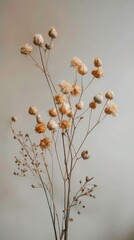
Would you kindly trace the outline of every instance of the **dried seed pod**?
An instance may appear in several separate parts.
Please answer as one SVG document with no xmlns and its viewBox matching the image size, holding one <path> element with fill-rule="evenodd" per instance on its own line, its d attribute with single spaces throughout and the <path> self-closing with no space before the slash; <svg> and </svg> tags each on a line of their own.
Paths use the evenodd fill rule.
<svg viewBox="0 0 134 240">
<path fill-rule="evenodd" d="M 78 96 L 80 93 L 81 89 L 79 85 L 75 84 L 76 85 L 72 86 L 71 94 L 74 96 Z"/>
<path fill-rule="evenodd" d="M 51 110 L 50 108 L 48 112 L 51 117 L 56 117 L 58 114 L 56 109 L 55 108 L 51 108 Z"/>
<path fill-rule="evenodd" d="M 98 57 L 97 56 L 94 60 L 94 66 L 97 67 L 101 67 L 102 66 L 102 62 L 100 58 Z"/>
<path fill-rule="evenodd" d="M 95 95 L 93 99 L 96 103 L 101 104 L 103 101 L 103 97 L 101 93 L 97 93 L 99 94 Z"/>
<path fill-rule="evenodd" d="M 39 112 L 38 111 L 36 107 L 37 106 L 30 106 L 28 112 L 30 113 L 28 114 L 35 115 Z"/>
<path fill-rule="evenodd" d="M 51 27 L 48 33 L 48 34 L 51 38 L 55 38 L 59 35 L 58 34 L 55 28 L 53 27 Z"/>
<path fill-rule="evenodd" d="M 41 124 L 37 124 L 35 128 L 35 131 L 40 134 L 45 132 L 46 130 L 46 125 L 42 123 Z"/>
<path fill-rule="evenodd" d="M 75 105 L 76 109 L 81 110 L 83 109 L 84 105 L 83 101 L 81 101 Z"/>
<path fill-rule="evenodd" d="M 70 111 L 71 109 L 70 110 L 70 105 L 68 103 L 64 103 L 59 106 L 59 111 L 62 115 L 63 114 L 67 115 Z"/>
<path fill-rule="evenodd" d="M 44 44 L 44 40 L 42 35 L 40 34 L 35 34 L 33 38 L 33 43 L 38 46 L 42 46 Z"/>
<path fill-rule="evenodd" d="M 74 112 L 71 110 L 67 115 L 67 117 L 72 118 L 74 117 Z"/>
<path fill-rule="evenodd" d="M 114 92 L 110 90 L 105 94 L 105 96 L 108 100 L 112 100 L 114 97 Z"/>
<path fill-rule="evenodd" d="M 95 69 L 91 72 L 94 77 L 97 78 L 101 78 L 103 75 L 103 70 L 100 66 L 99 68 Z"/>
<path fill-rule="evenodd" d="M 51 146 L 51 142 L 52 142 L 50 138 L 48 137 L 46 137 L 40 140 L 40 142 L 39 146 L 40 146 L 42 150 L 45 149 L 49 148 Z"/>
<path fill-rule="evenodd" d="M 112 103 L 108 103 L 104 111 L 106 114 L 114 116 L 117 116 L 118 110 L 118 106 L 116 104 Z"/>
<path fill-rule="evenodd" d="M 36 120 L 38 124 L 44 123 L 44 120 L 40 114 L 37 114 L 36 116 Z"/>
<path fill-rule="evenodd" d="M 94 101 L 91 101 L 89 104 L 89 108 L 94 109 L 96 109 L 97 105 L 98 104 Z"/>
<path fill-rule="evenodd" d="M 56 95 L 55 97 L 54 95 L 54 100 L 56 104 L 63 104 L 61 103 L 66 102 L 66 97 L 63 95 Z"/>
<path fill-rule="evenodd" d="M 46 43 L 45 45 L 46 49 L 51 50 L 52 50 L 53 46 L 53 43 Z"/>
<path fill-rule="evenodd" d="M 76 68 L 80 66 L 81 64 L 82 66 L 82 62 L 79 58 L 75 57 L 71 60 L 70 64 L 71 66 Z"/>
<path fill-rule="evenodd" d="M 47 125 L 47 127 L 51 132 L 51 130 L 55 131 L 57 129 L 58 125 L 54 120 L 50 120 Z"/>
<path fill-rule="evenodd" d="M 67 121 L 69 120 L 62 119 L 59 124 L 59 127 L 63 129 L 64 130 L 70 127 L 71 126 L 71 122 Z"/>
<path fill-rule="evenodd" d="M 20 50 L 21 54 L 28 55 L 32 52 L 33 48 L 32 46 L 27 43 L 21 47 Z"/>
<path fill-rule="evenodd" d="M 86 160 L 90 158 L 90 154 L 89 154 L 88 150 L 84 150 L 83 152 L 82 150 L 81 157 L 85 160 Z"/>
<path fill-rule="evenodd" d="M 77 69 L 79 74 L 84 75 L 86 75 L 88 73 L 88 69 L 86 65 L 84 64 L 80 65 Z"/>
</svg>

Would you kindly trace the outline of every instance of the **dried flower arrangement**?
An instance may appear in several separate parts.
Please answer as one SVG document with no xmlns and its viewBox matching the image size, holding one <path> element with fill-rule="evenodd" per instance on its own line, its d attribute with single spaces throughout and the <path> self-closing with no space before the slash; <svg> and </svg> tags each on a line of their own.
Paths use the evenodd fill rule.
<svg viewBox="0 0 134 240">
<path fill-rule="evenodd" d="M 90 152 L 87 150 L 82 150 L 85 141 L 91 132 L 103 121 L 106 116 L 117 116 L 118 106 L 112 102 L 114 96 L 114 92 L 110 90 L 105 94 L 105 100 L 103 104 L 104 99 L 101 93 L 96 94 L 85 109 L 82 99 L 86 91 L 94 80 L 103 77 L 102 61 L 98 56 L 94 60 L 94 65 L 95 69 L 91 71 L 92 78 L 85 87 L 83 79 L 89 71 L 88 67 L 79 58 L 75 57 L 70 61 L 70 66 L 74 68 L 75 78 L 73 82 L 69 82 L 64 80 L 58 85 L 59 89 L 58 91 L 50 75 L 48 66 L 49 61 L 50 51 L 52 51 L 54 39 L 58 36 L 56 29 L 52 27 L 48 33 L 50 39 L 49 43 L 44 44 L 44 40 L 42 34 L 35 34 L 33 41 L 34 45 L 38 48 L 40 56 L 41 64 L 36 61 L 32 54 L 33 47 L 27 43 L 21 47 L 20 52 L 24 55 L 29 56 L 34 62 L 37 68 L 42 71 L 46 79 L 54 105 L 49 109 L 48 114 L 50 118 L 48 122 L 45 122 L 42 116 L 40 115 L 36 106 L 30 106 L 28 110 L 29 114 L 34 116 L 36 121 L 35 132 L 41 135 L 40 142 L 34 143 L 28 133 L 24 134 L 20 131 L 16 132 L 12 124 L 11 127 L 14 139 L 18 141 L 21 147 L 20 153 L 22 157 L 15 157 L 15 162 L 17 165 L 17 172 L 13 172 L 15 176 L 27 176 L 27 173 L 31 173 L 37 181 L 37 184 L 31 184 L 32 188 L 42 188 L 45 194 L 46 200 L 48 207 L 54 232 L 55 240 L 68 240 L 68 234 L 69 224 L 73 219 L 71 213 L 72 208 L 77 206 L 85 208 L 82 202 L 83 197 L 95 198 L 93 192 L 97 185 L 92 183 L 93 178 L 86 176 L 84 181 L 79 181 L 80 187 L 74 194 L 72 191 L 72 180 L 78 161 L 90 159 Z M 60 188 L 62 188 L 63 198 L 63 204 L 60 212 L 57 209 L 57 205 L 55 195 L 55 167 L 56 163 L 58 167 L 61 183 Z M 84 115 L 89 112 L 88 122 L 83 124 L 88 127 L 82 139 L 80 144 L 77 148 L 74 141 L 79 135 L 79 125 L 81 121 L 84 121 Z M 97 119 L 96 123 L 92 123 L 92 117 L 93 113 L 99 104 L 103 105 Z M 17 117 L 11 117 L 12 123 L 17 122 Z M 80 214 L 79 209 L 76 213 Z"/>
</svg>

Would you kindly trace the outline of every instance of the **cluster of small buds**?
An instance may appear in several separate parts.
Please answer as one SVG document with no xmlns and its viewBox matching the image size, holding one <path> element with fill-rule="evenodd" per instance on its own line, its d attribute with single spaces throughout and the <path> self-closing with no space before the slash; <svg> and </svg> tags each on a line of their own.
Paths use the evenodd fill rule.
<svg viewBox="0 0 134 240">
<path fill-rule="evenodd" d="M 82 62 L 79 58 L 75 57 L 71 60 L 70 65 L 75 68 L 76 68 L 76 69 L 80 75 L 86 75 L 88 72 L 88 68 L 85 63 Z"/>
<path fill-rule="evenodd" d="M 101 78 L 103 75 L 103 69 L 101 68 L 102 64 L 102 62 L 100 58 L 98 57 L 97 56 L 94 60 L 94 66 L 97 68 L 95 69 L 91 72 L 94 77 L 97 78 Z"/>
<path fill-rule="evenodd" d="M 51 41 L 45 44 L 45 48 L 48 50 L 50 50 L 54 47 L 53 46 L 52 40 L 58 36 L 58 34 L 55 28 L 53 27 L 52 26 L 48 32 L 48 35 L 51 39 Z M 40 34 L 35 34 L 33 38 L 33 44 L 37 46 L 42 47 L 44 44 L 44 39 L 42 35 Z M 26 55 L 30 55 L 32 53 L 33 49 L 33 47 L 29 44 L 27 43 L 23 45 L 20 49 L 21 54 Z"/>
</svg>

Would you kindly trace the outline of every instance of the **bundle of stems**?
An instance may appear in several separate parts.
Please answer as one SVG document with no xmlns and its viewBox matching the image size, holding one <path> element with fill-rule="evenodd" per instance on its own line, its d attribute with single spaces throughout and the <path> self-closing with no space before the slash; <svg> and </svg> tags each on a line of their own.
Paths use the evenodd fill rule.
<svg viewBox="0 0 134 240">
<path fill-rule="evenodd" d="M 13 136 L 19 143 L 21 147 L 19 157 L 15 156 L 15 162 L 17 165 L 18 170 L 13 174 L 17 176 L 25 176 L 30 172 L 38 182 L 35 184 L 31 184 L 32 188 L 42 188 L 44 192 L 48 207 L 54 232 L 55 240 L 68 240 L 69 223 L 74 220 L 71 216 L 71 211 L 73 207 L 76 207 L 78 215 L 80 212 L 77 207 L 85 208 L 82 202 L 82 197 L 88 197 L 95 198 L 93 191 L 97 186 L 96 184 L 92 184 L 93 177 L 91 178 L 86 175 L 84 181 L 80 180 L 78 190 L 73 193 L 72 188 L 72 182 L 76 172 L 76 166 L 79 161 L 84 161 L 90 158 L 90 152 L 87 150 L 82 150 L 86 140 L 90 134 L 108 115 L 115 116 L 117 115 L 117 105 L 110 102 L 114 97 L 113 91 L 109 90 L 105 95 L 105 100 L 103 104 L 103 97 L 101 93 L 96 94 L 90 102 L 87 108 L 85 108 L 82 99 L 88 89 L 95 79 L 100 79 L 103 75 L 102 62 L 100 58 L 96 57 L 94 60 L 95 69 L 91 71 L 92 76 L 90 81 L 86 85 L 83 80 L 88 72 L 88 68 L 79 58 L 75 57 L 71 60 L 70 66 L 74 69 L 74 81 L 70 82 L 63 80 L 58 86 L 58 91 L 53 80 L 49 68 L 50 54 L 52 50 L 54 41 L 58 34 L 55 28 L 51 27 L 48 33 L 50 40 L 48 43 L 44 44 L 44 40 L 41 34 L 35 34 L 33 41 L 34 45 L 38 48 L 40 59 L 40 63 L 35 59 L 32 54 L 33 47 L 28 44 L 23 45 L 20 50 L 22 54 L 30 57 L 38 69 L 43 73 L 52 98 L 53 104 L 48 112 L 50 118 L 48 122 L 46 123 L 41 115 L 40 115 L 36 106 L 30 106 L 28 110 L 29 114 L 34 116 L 36 120 L 35 132 L 41 136 L 42 136 L 39 143 L 34 143 L 28 133 L 24 134 L 20 131 L 17 133 L 12 124 L 11 125 Z M 57 209 L 56 191 L 55 164 L 57 164 L 59 171 L 60 183 L 60 187 L 62 194 L 62 198 L 63 202 L 60 210 Z M 97 121 L 92 124 L 92 115 L 95 110 L 101 103 L 102 105 L 101 111 L 99 112 Z M 86 131 L 80 139 L 80 123 L 84 121 L 84 127 L 86 127 Z M 17 118 L 15 117 L 11 117 L 12 123 L 16 122 Z M 86 114 L 90 114 L 86 118 L 86 123 L 84 120 Z M 81 141 L 76 144 L 76 138 Z"/>
</svg>

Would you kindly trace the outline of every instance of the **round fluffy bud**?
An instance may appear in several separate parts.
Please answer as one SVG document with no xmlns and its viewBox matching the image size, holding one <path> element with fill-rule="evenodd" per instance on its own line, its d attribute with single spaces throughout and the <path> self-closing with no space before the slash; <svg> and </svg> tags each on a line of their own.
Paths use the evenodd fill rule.
<svg viewBox="0 0 134 240">
<path fill-rule="evenodd" d="M 55 97 L 54 95 L 54 100 L 56 104 L 61 104 L 66 101 L 66 97 L 63 95 L 56 95 Z"/>
<path fill-rule="evenodd" d="M 93 99 L 96 103 L 101 104 L 103 101 L 103 97 L 101 93 L 97 93 L 99 94 L 95 95 Z"/>
<path fill-rule="evenodd" d="M 102 66 L 102 62 L 100 58 L 98 57 L 97 56 L 94 60 L 94 66 L 97 67 L 101 67 Z"/>
<path fill-rule="evenodd" d="M 53 43 L 46 43 L 45 45 L 46 49 L 51 50 L 52 50 L 53 46 Z"/>
<path fill-rule="evenodd" d="M 30 113 L 28 114 L 35 115 L 39 112 L 38 111 L 36 107 L 37 106 L 30 106 L 28 112 Z"/>
<path fill-rule="evenodd" d="M 51 130 L 55 131 L 57 129 L 58 125 L 54 120 L 50 120 L 47 125 L 47 127 L 50 131 Z"/>
<path fill-rule="evenodd" d="M 46 131 L 46 127 L 45 124 L 41 123 L 42 124 L 37 124 L 35 128 L 35 131 L 40 134 L 45 132 Z"/>
<path fill-rule="evenodd" d="M 38 124 L 43 123 L 44 123 L 44 120 L 40 114 L 37 114 L 36 116 L 36 120 Z"/>
<path fill-rule="evenodd" d="M 68 103 L 64 103 L 60 105 L 59 107 L 59 111 L 62 115 L 63 114 L 67 115 L 70 111 L 70 105 Z"/>
<path fill-rule="evenodd" d="M 67 117 L 72 118 L 74 117 L 74 112 L 71 110 L 67 115 Z"/>
<path fill-rule="evenodd" d="M 12 123 L 13 122 L 17 122 L 17 117 L 13 116 L 11 118 Z"/>
<path fill-rule="evenodd" d="M 51 27 L 48 33 L 48 34 L 51 38 L 55 38 L 59 35 L 58 34 L 55 28 L 53 27 Z"/>
<path fill-rule="evenodd" d="M 59 127 L 63 129 L 64 130 L 70 127 L 71 126 L 71 122 L 67 121 L 69 120 L 62 119 L 59 124 Z"/>
<path fill-rule="evenodd" d="M 89 108 L 94 109 L 96 109 L 97 105 L 98 104 L 94 101 L 93 101 L 89 103 Z"/>
<path fill-rule="evenodd" d="M 82 62 L 79 58 L 75 57 L 71 60 L 70 64 L 71 66 L 76 68 L 80 66 L 81 64 L 82 66 Z"/>
<path fill-rule="evenodd" d="M 28 55 L 32 52 L 33 48 L 33 47 L 27 43 L 20 48 L 20 52 L 25 55 Z"/>
<path fill-rule="evenodd" d="M 103 70 L 100 66 L 99 68 L 95 69 L 91 72 L 94 77 L 97 78 L 101 78 L 103 75 Z"/>
<path fill-rule="evenodd" d="M 51 144 L 52 141 L 51 140 L 49 137 L 46 137 L 40 140 L 40 142 L 39 146 L 40 146 L 42 150 L 45 149 L 49 148 Z"/>
<path fill-rule="evenodd" d="M 79 74 L 84 75 L 86 75 L 88 73 L 88 69 L 86 65 L 84 64 L 80 65 L 77 69 Z"/>
<path fill-rule="evenodd" d="M 44 41 L 43 36 L 40 34 L 35 34 L 33 38 L 33 43 L 38 46 L 39 46 L 43 45 Z"/>
<path fill-rule="evenodd" d="M 90 154 L 89 154 L 88 150 L 84 150 L 83 152 L 82 150 L 81 157 L 85 160 L 86 160 L 90 158 Z"/>
<path fill-rule="evenodd" d="M 82 110 L 84 105 L 83 101 L 81 101 L 75 105 L 76 109 L 81 110 Z"/>
<path fill-rule="evenodd" d="M 51 117 L 56 117 L 58 114 L 56 109 L 55 108 L 51 108 L 51 110 L 50 108 L 48 112 Z"/>
<path fill-rule="evenodd" d="M 79 85 L 75 84 L 76 85 L 72 86 L 71 94 L 74 96 L 78 96 L 79 95 L 81 90 Z"/>
<path fill-rule="evenodd" d="M 105 94 L 105 96 L 108 100 L 112 100 L 114 97 L 114 92 L 110 90 Z"/>
</svg>

